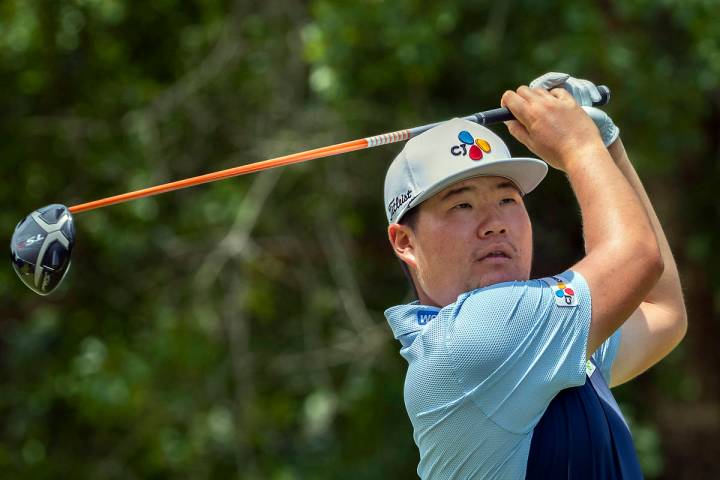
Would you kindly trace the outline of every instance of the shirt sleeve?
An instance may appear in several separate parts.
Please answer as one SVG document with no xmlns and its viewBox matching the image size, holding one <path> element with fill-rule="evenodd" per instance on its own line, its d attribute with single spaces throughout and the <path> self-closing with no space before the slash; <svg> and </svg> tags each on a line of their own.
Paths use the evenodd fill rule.
<svg viewBox="0 0 720 480">
<path fill-rule="evenodd" d="M 600 370 L 607 384 L 610 385 L 611 381 L 611 369 L 620 345 L 621 337 L 621 328 L 619 328 L 598 348 L 592 356 L 597 366 Z"/>
<path fill-rule="evenodd" d="M 590 291 L 584 278 L 576 272 L 567 271 L 558 276 L 523 282 L 506 282 L 473 291 L 459 298 L 448 324 L 446 342 L 453 368 L 463 390 L 487 416 L 500 426 L 512 432 L 525 433 L 536 425 L 550 401 L 561 389 L 584 384 L 586 368 L 586 352 L 591 316 L 591 302 Z"/>
</svg>

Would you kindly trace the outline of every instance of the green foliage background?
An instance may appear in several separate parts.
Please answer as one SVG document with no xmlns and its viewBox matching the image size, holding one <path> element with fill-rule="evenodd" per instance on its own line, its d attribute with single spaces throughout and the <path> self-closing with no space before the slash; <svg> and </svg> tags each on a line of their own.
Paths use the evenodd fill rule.
<svg viewBox="0 0 720 480">
<path fill-rule="evenodd" d="M 685 342 L 661 364 L 616 392 L 628 416 L 647 478 L 712 478 L 720 475 L 720 379 L 718 375 L 720 324 L 720 216 L 716 197 L 720 166 L 720 2 L 715 0 L 535 1 L 412 0 L 339 2 L 235 1 L 5 0 L 0 3 L 0 175 L 0 222 L 8 243 L 15 224 L 36 207 L 57 202 L 70 205 L 150 185 L 314 147 L 467 114 L 496 106 L 502 92 L 547 71 L 564 71 L 611 86 L 614 97 L 607 109 L 621 128 L 623 139 L 654 201 L 680 265 L 691 325 Z M 407 299 L 407 288 L 385 239 L 382 187 L 385 168 L 400 147 L 385 147 L 248 176 L 78 215 L 73 267 L 63 287 L 50 297 L 39 298 L 19 283 L 9 265 L 0 271 L 0 467 L 1 478 L 414 478 L 417 456 L 401 396 L 405 365 L 381 312 Z M 560 272 L 583 254 L 577 207 L 565 179 L 555 171 L 529 199 L 536 239 L 534 275 Z M 496 128 L 517 154 L 525 151 L 500 127 Z"/>
</svg>

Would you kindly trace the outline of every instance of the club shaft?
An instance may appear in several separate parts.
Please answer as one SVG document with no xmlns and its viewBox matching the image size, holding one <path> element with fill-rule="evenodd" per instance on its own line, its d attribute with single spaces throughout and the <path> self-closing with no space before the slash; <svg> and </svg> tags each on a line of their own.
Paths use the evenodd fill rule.
<svg viewBox="0 0 720 480">
<path fill-rule="evenodd" d="M 101 199 L 69 207 L 70 212 L 74 214 L 91 210 L 115 204 L 155 195 L 206 183 L 286 165 L 367 148 L 366 138 L 346 142 L 279 157 L 223 170 L 185 179 L 159 185 Z"/>
<path fill-rule="evenodd" d="M 164 193 L 193 186 L 278 167 L 363 149 L 405 141 L 418 135 L 441 123 L 440 122 L 349 141 L 248 164 L 189 178 L 142 189 L 93 201 L 69 207 L 69 211 L 74 214 L 96 209 L 107 206 Z M 483 125 L 487 125 L 513 119 L 512 114 L 505 107 L 468 115 L 464 119 Z M 603 105 L 609 101 L 610 93 L 608 87 L 600 86 L 604 98 L 595 105 Z"/>
<path fill-rule="evenodd" d="M 413 128 L 349 141 L 261 161 L 189 178 L 126 193 L 89 202 L 69 207 L 69 211 L 74 214 L 128 201 L 160 194 L 201 184 L 278 167 L 320 158 L 407 140 L 431 128 L 437 124 L 430 124 Z"/>
</svg>

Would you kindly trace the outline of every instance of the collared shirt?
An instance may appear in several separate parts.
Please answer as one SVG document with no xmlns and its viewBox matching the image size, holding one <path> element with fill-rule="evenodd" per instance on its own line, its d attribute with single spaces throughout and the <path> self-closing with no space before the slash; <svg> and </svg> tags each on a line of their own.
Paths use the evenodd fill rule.
<svg viewBox="0 0 720 480">
<path fill-rule="evenodd" d="M 400 353 L 409 362 L 404 391 L 405 405 L 414 430 L 413 436 L 421 455 L 417 473 L 422 479 L 521 479 L 540 468 L 563 468 L 586 461 L 615 475 L 596 478 L 638 478 L 640 474 L 629 432 L 606 384 L 619 343 L 619 330 L 596 351 L 590 363 L 585 360 L 591 315 L 591 296 L 585 279 L 576 272 L 568 271 L 559 276 L 521 282 L 506 282 L 467 292 L 459 296 L 456 302 L 441 309 L 413 303 L 390 308 L 385 313 L 395 337 L 402 345 Z M 571 416 L 563 426 L 582 430 L 583 436 L 561 435 L 544 425 L 539 435 L 544 440 L 531 446 L 534 431 L 547 411 Z M 590 443 L 577 450 L 575 459 L 570 442 L 582 437 Z M 606 464 L 619 461 L 630 466 L 622 470 Z M 574 388 L 576 395 L 557 395 L 562 391 Z M 568 473 L 561 478 L 593 478 Z M 555 456 L 552 462 L 539 461 L 549 453 Z M 597 421 L 595 427 L 585 420 L 589 416 Z M 613 435 L 626 441 L 613 444 Z M 606 413 L 611 410 L 618 413 L 616 419 Z M 595 380 L 586 384 L 589 373 Z M 576 467 L 575 474 L 580 475 L 583 470 Z"/>
</svg>

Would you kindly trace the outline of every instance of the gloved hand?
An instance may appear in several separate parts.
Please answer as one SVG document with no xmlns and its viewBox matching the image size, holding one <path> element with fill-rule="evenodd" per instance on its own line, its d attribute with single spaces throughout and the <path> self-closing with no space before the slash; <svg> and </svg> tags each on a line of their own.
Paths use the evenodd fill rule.
<svg viewBox="0 0 720 480">
<path fill-rule="evenodd" d="M 607 113 L 600 109 L 594 107 L 582 106 L 583 110 L 589 115 L 599 130 L 603 143 L 607 147 L 616 141 L 619 135 L 619 127 L 617 127 Z"/>
<path fill-rule="evenodd" d="M 579 105 L 585 110 L 595 123 L 599 130 L 603 141 L 606 147 L 612 144 L 619 137 L 619 128 L 615 125 L 610 117 L 602 110 L 592 107 L 593 102 L 599 102 L 602 98 L 597 88 L 592 82 L 582 79 L 578 79 L 564 73 L 553 72 L 549 72 L 533 80 L 530 84 L 530 88 L 543 88 L 549 90 L 555 88 L 563 88 L 571 94 Z"/>
</svg>

